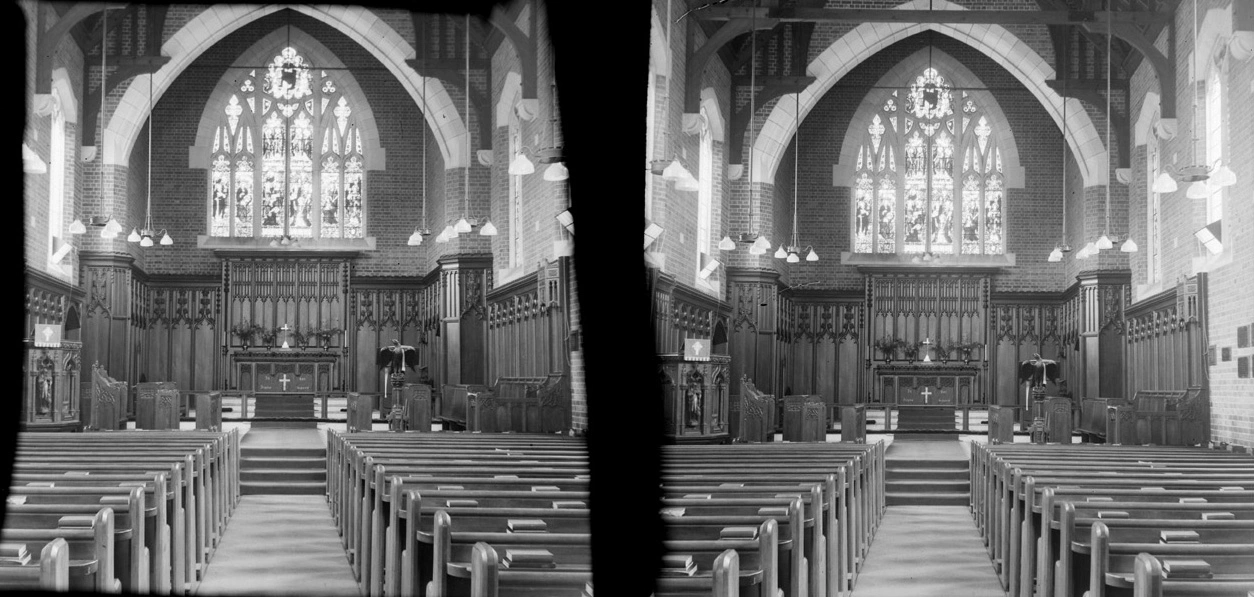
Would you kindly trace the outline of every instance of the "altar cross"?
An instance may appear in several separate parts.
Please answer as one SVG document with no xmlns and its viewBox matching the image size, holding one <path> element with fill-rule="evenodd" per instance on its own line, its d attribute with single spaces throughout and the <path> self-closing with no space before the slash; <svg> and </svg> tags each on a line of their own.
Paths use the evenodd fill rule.
<svg viewBox="0 0 1254 597">
<path fill-rule="evenodd" d="M 283 390 L 286 391 L 287 387 L 286 387 L 289 382 L 294 381 L 288 377 L 285 372 L 279 380 L 283 386 Z"/>
<path fill-rule="evenodd" d="M 924 392 L 919 393 L 925 398 L 925 404 L 928 404 L 930 396 L 933 393 L 930 391 L 930 387 L 925 386 Z"/>
<path fill-rule="evenodd" d="M 278 328 L 284 332 L 284 340 L 281 349 L 289 349 L 290 347 L 288 341 L 288 332 L 291 328 L 286 322 L 281 328 Z"/>
</svg>

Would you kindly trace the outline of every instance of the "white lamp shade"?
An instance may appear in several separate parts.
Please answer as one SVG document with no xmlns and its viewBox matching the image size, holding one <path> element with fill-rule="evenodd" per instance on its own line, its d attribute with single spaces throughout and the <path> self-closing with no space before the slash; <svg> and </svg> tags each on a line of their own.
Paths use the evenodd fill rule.
<svg viewBox="0 0 1254 597">
<path fill-rule="evenodd" d="M 472 232 L 472 227 L 468 221 L 463 217 L 458 220 L 454 226 L 454 230 L 459 234 Z"/>
<path fill-rule="evenodd" d="M 448 242 L 447 234 L 443 231 L 435 237 L 435 242 L 440 243 L 444 243 Z"/>
<path fill-rule="evenodd" d="M 762 255 L 766 253 L 766 249 L 761 247 L 756 242 L 749 247 L 749 254 L 756 256 Z"/>
<path fill-rule="evenodd" d="M 1226 187 L 1235 184 L 1237 180 L 1234 172 L 1225 165 L 1221 164 L 1212 175 L 1209 181 L 1212 187 Z"/>
<path fill-rule="evenodd" d="M 675 188 L 678 190 L 696 192 L 700 190 L 700 185 L 698 180 L 690 174 L 676 182 Z"/>
<path fill-rule="evenodd" d="M 498 234 L 498 230 L 490 221 L 486 221 L 484 225 L 480 228 L 480 235 L 487 236 L 494 236 Z"/>
<path fill-rule="evenodd" d="M 519 152 L 509 164 L 508 171 L 509 175 L 524 175 L 533 173 L 535 171 L 533 163 L 523 154 Z"/>
<path fill-rule="evenodd" d="M 1057 262 L 1061 261 L 1062 257 L 1062 253 L 1060 247 L 1055 247 L 1049 255 L 1047 260 L 1050 262 Z"/>
<path fill-rule="evenodd" d="M 83 224 L 81 220 L 75 219 L 68 229 L 68 232 L 72 234 L 84 234 L 86 231 L 85 225 Z"/>
<path fill-rule="evenodd" d="M 407 246 L 417 246 L 421 245 L 422 241 L 422 235 L 416 230 L 408 237 Z"/>
<path fill-rule="evenodd" d="M 47 172 L 47 164 L 40 158 L 38 154 L 23 142 L 22 149 L 24 172 L 34 174 L 43 174 Z"/>
<path fill-rule="evenodd" d="M 761 235 L 754 241 L 754 245 L 758 246 L 764 252 L 770 248 L 770 242 L 765 236 Z"/>
<path fill-rule="evenodd" d="M 115 236 L 123 230 L 122 226 L 120 224 L 116 219 L 111 216 L 107 222 L 105 228 L 111 235 Z"/>
<path fill-rule="evenodd" d="M 691 175 L 676 158 L 669 164 L 665 168 L 662 173 L 663 180 L 670 182 L 676 182 L 686 177 L 691 177 Z"/>
<path fill-rule="evenodd" d="M 104 239 L 114 239 L 117 237 L 117 233 L 110 230 L 108 226 L 106 226 L 101 229 L 100 233 L 100 237 Z"/>
<path fill-rule="evenodd" d="M 452 225 L 447 225 L 444 231 L 446 238 L 450 240 L 455 239 L 459 237 L 459 233 L 456 226 Z"/>
<path fill-rule="evenodd" d="M 132 243 L 141 241 L 141 237 L 137 230 L 138 229 L 133 228 L 131 233 L 127 236 L 127 241 Z"/>
<path fill-rule="evenodd" d="M 811 248 L 808 252 L 806 257 L 806 261 L 811 262 L 815 262 L 819 260 L 819 257 L 815 251 Z"/>
<path fill-rule="evenodd" d="M 722 240 L 718 244 L 718 249 L 725 251 L 730 251 L 736 248 L 735 242 L 728 236 L 724 236 Z"/>
<path fill-rule="evenodd" d="M 1095 242 L 1091 241 L 1085 245 L 1083 249 L 1087 256 L 1091 256 L 1097 254 L 1098 250 Z"/>
<path fill-rule="evenodd" d="M 1121 252 L 1129 253 L 1133 252 L 1137 252 L 1139 249 L 1138 245 L 1137 245 L 1130 236 L 1120 247 Z"/>
<path fill-rule="evenodd" d="M 1109 237 L 1105 233 L 1096 241 L 1095 246 L 1098 250 L 1107 250 L 1113 248 L 1113 243 Z"/>
<path fill-rule="evenodd" d="M 568 179 L 569 173 L 563 162 L 557 162 L 550 165 L 544 172 L 543 179 L 547 181 L 563 181 Z"/>
<path fill-rule="evenodd" d="M 140 246 L 145 248 L 150 247 L 154 245 L 154 243 L 151 237 L 152 236 L 144 235 L 140 241 Z"/>
<path fill-rule="evenodd" d="M 1152 186 L 1152 190 L 1157 193 L 1167 193 L 1174 192 L 1179 188 L 1174 178 L 1164 171 L 1158 175 Z"/>
<path fill-rule="evenodd" d="M 796 252 L 790 252 L 787 254 L 786 261 L 788 263 L 796 263 L 800 262 L 800 258 Z"/>
<path fill-rule="evenodd" d="M 160 241 L 160 245 L 169 246 L 175 244 L 171 237 L 167 233 L 163 233 L 163 235 Z"/>
<path fill-rule="evenodd" d="M 1078 260 L 1088 259 L 1088 254 L 1083 248 L 1076 252 L 1075 258 Z"/>
<path fill-rule="evenodd" d="M 783 245 L 782 243 L 774 254 L 774 257 L 781 259 L 787 258 L 788 254 Z"/>
<path fill-rule="evenodd" d="M 1191 199 L 1206 199 L 1212 194 L 1213 190 L 1208 185 L 1206 181 L 1199 180 L 1192 183 L 1188 188 L 1186 196 Z"/>
</svg>

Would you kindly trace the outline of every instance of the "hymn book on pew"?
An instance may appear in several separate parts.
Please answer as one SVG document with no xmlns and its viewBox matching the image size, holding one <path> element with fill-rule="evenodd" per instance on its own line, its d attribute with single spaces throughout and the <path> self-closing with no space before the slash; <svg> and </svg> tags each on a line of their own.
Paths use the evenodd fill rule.
<svg viewBox="0 0 1254 597">
<path fill-rule="evenodd" d="M 542 519 L 509 519 L 507 522 L 507 531 L 513 533 L 543 533 L 547 531 L 547 525 Z"/>
<path fill-rule="evenodd" d="M 552 554 L 548 549 L 532 548 L 522 548 L 520 549 L 507 549 L 501 563 L 503 568 L 556 568 Z"/>
<path fill-rule="evenodd" d="M 697 571 L 697 567 L 691 555 L 679 554 L 665 554 L 662 559 L 662 567 L 660 572 L 664 576 L 691 576 L 695 575 Z"/>
<path fill-rule="evenodd" d="M 749 540 L 757 538 L 757 528 L 749 526 L 741 526 L 739 527 L 726 527 L 720 530 L 720 538 L 727 540 Z"/>
<path fill-rule="evenodd" d="M 561 500 L 553 502 L 553 509 L 586 509 L 586 504 L 581 501 L 566 501 Z"/>
<path fill-rule="evenodd" d="M 29 564 L 31 560 L 31 556 L 25 543 L 0 543 L 0 566 L 21 566 Z"/>
<path fill-rule="evenodd" d="M 685 512 L 685 508 L 679 507 L 673 507 L 671 508 L 663 508 L 661 511 L 661 515 L 664 517 L 682 517 Z"/>
<path fill-rule="evenodd" d="M 1187 578 L 1211 578 L 1212 576 L 1210 565 L 1205 560 L 1193 559 L 1163 559 L 1161 562 L 1164 576 L 1168 578 L 1178 579 Z"/>
<path fill-rule="evenodd" d="M 1191 530 L 1164 530 L 1160 532 L 1160 543 L 1165 544 L 1199 543 L 1200 539 L 1199 534 Z"/>
</svg>

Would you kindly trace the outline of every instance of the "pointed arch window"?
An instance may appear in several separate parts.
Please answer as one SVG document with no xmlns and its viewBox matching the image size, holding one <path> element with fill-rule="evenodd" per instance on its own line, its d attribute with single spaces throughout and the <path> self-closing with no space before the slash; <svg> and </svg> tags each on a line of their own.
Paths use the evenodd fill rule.
<svg viewBox="0 0 1254 597">
<path fill-rule="evenodd" d="M 354 106 L 341 89 L 334 75 L 309 63 L 295 47 L 286 47 L 264 68 L 226 74 L 241 82 L 219 109 L 212 139 L 209 229 L 212 237 L 234 237 L 363 238 L 365 230 L 365 158 Z"/>
<path fill-rule="evenodd" d="M 864 128 L 854 133 L 862 135 L 853 176 L 853 249 L 855 253 L 1004 254 L 1004 229 L 1005 172 L 995 123 L 978 101 L 966 91 L 957 91 L 936 68 L 927 67 L 904 87 L 885 92 L 876 111 Z"/>
</svg>

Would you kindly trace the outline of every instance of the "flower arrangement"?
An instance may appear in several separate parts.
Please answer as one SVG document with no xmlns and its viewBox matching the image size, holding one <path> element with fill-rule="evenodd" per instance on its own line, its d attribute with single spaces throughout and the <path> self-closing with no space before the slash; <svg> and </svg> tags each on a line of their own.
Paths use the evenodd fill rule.
<svg viewBox="0 0 1254 597">
<path fill-rule="evenodd" d="M 922 344 L 921 342 L 909 343 L 902 341 L 898 341 L 901 342 L 901 347 L 906 358 L 911 361 L 915 360 L 918 356 Z"/>
<path fill-rule="evenodd" d="M 242 344 L 247 345 L 251 343 L 255 334 L 254 330 L 255 326 L 252 323 L 245 320 L 235 324 L 230 328 L 230 332 L 235 336 L 240 338 Z"/>
<path fill-rule="evenodd" d="M 906 344 L 902 339 L 885 336 L 875 341 L 875 348 L 881 352 L 886 360 L 891 360 L 895 355 L 896 351 L 900 348 L 904 348 Z"/>
<path fill-rule="evenodd" d="M 291 333 L 292 337 L 296 344 L 302 347 L 307 346 L 314 336 L 314 329 L 308 326 L 303 326 L 297 325 L 292 328 Z"/>
<path fill-rule="evenodd" d="M 277 336 L 279 331 L 277 328 L 270 328 L 258 324 L 254 326 L 254 334 L 260 337 L 263 343 L 268 344 L 272 344 Z"/>
</svg>

